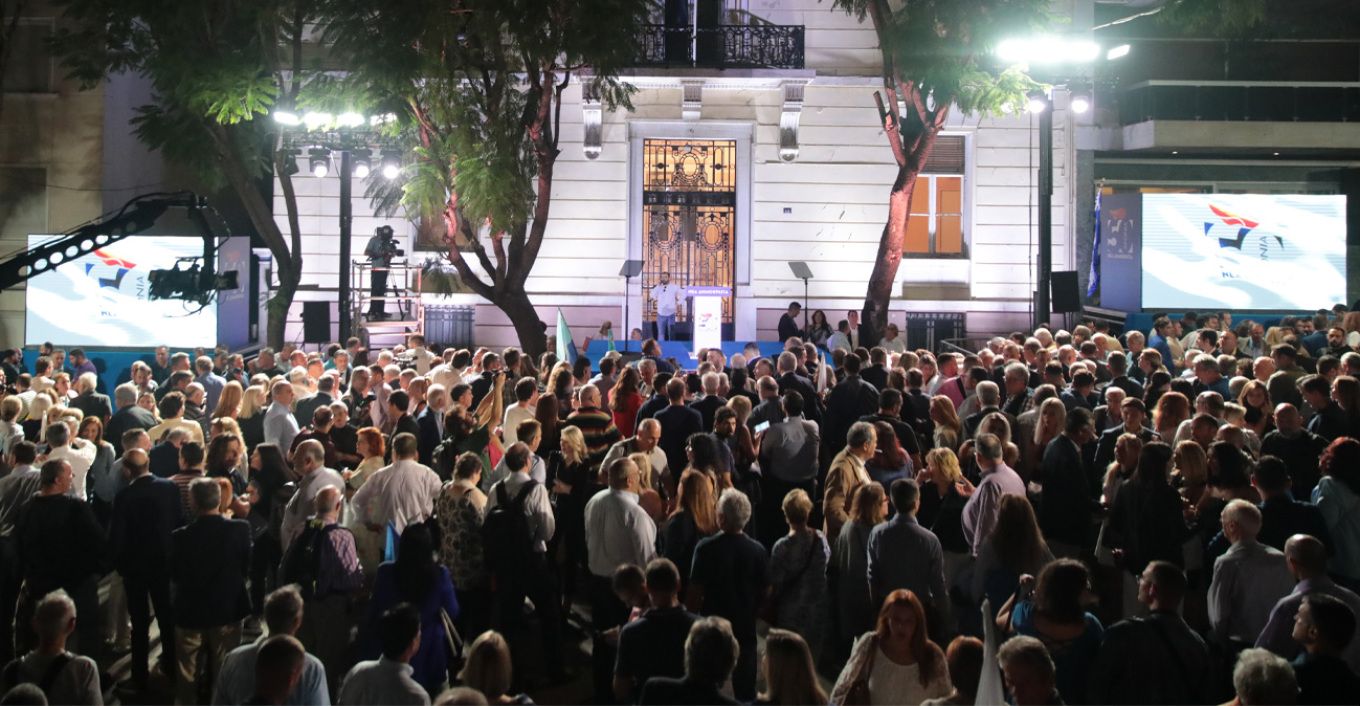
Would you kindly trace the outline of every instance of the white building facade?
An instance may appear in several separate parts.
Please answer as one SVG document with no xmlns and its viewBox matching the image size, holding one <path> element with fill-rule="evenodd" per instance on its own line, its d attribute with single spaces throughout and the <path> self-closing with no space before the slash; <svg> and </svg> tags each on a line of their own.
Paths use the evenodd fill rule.
<svg viewBox="0 0 1360 706">
<path fill-rule="evenodd" d="M 680 283 L 731 286 L 735 294 L 723 309 L 728 336 L 737 341 L 773 339 L 778 318 L 791 301 L 804 300 L 804 282 L 794 277 L 787 262 L 806 261 L 814 276 L 806 292 L 809 309 L 824 311 L 833 328 L 849 309 L 860 310 L 888 211 L 887 202 L 896 167 L 872 97 L 882 86 L 876 37 L 871 26 L 816 0 L 729 0 L 726 22 L 741 22 L 747 12 L 777 26 L 802 28 L 802 68 L 663 67 L 632 69 L 625 78 L 637 87 L 631 111 L 604 111 L 575 84 L 563 96 L 561 146 L 545 243 L 526 287 L 543 321 L 553 323 L 560 307 L 579 342 L 609 320 L 622 337 L 625 297 L 629 297 L 627 330 L 648 327 L 647 291 L 664 268 Z M 905 328 L 907 316 L 959 315 L 970 338 L 1029 328 L 1035 284 L 1037 119 L 1027 113 L 984 119 L 954 111 L 914 199 L 912 224 L 889 319 Z M 288 340 L 300 340 L 302 301 L 337 301 L 339 178 L 323 177 L 294 176 L 303 233 L 304 287 L 289 315 Z M 1053 269 L 1072 270 L 1075 154 L 1066 92 L 1055 94 Z M 475 304 L 476 344 L 498 347 L 517 344 L 510 322 L 495 306 L 472 295 L 426 296 L 426 304 Z M 353 252 L 357 255 L 380 223 L 363 197 L 354 199 Z M 627 288 L 618 273 L 628 259 L 643 260 L 645 273 Z M 275 216 L 287 227 L 282 197 L 276 197 Z M 414 245 L 415 227 L 392 223 Z M 412 260 L 435 258 L 438 254 L 407 251 Z"/>
</svg>

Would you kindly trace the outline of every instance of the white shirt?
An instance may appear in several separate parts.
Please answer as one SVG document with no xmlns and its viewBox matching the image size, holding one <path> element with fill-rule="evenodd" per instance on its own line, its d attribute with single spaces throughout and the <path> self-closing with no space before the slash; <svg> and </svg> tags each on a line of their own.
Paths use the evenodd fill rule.
<svg viewBox="0 0 1360 706">
<path fill-rule="evenodd" d="M 1215 561 L 1212 580 L 1208 595 L 1208 614 L 1213 634 L 1225 643 L 1229 637 L 1252 644 L 1264 629 L 1275 604 L 1294 590 L 1294 581 L 1282 552 L 1254 541 L 1243 540 L 1233 544 L 1229 550 Z"/>
<path fill-rule="evenodd" d="M 412 459 L 401 459 L 371 475 L 350 501 L 357 521 L 367 524 L 384 525 L 391 522 L 399 535 L 409 524 L 422 522 L 433 514 L 433 502 L 443 488 L 437 473 Z"/>
<path fill-rule="evenodd" d="M 555 519 L 547 490 L 541 482 L 529 493 L 524 505 L 525 512 L 529 519 L 530 529 L 534 538 L 534 552 L 546 553 L 546 544 L 555 534 Z M 486 512 L 498 504 L 499 487 L 504 486 L 508 501 L 512 503 L 523 485 L 532 480 L 526 472 L 515 472 L 493 486 L 487 496 Z"/>
<path fill-rule="evenodd" d="M 416 371 L 419 375 L 424 376 L 429 373 L 433 362 L 441 359 L 422 347 L 417 347 L 409 351 L 414 363 Z"/>
<path fill-rule="evenodd" d="M 339 692 L 338 704 L 379 704 L 425 706 L 430 704 L 428 693 L 412 678 L 413 668 L 408 664 L 382 657 L 377 660 L 363 661 L 355 665 L 344 679 Z"/>
<path fill-rule="evenodd" d="M 847 335 L 839 331 L 835 331 L 830 337 L 827 342 L 827 350 L 844 349 L 848 351 L 853 351 L 851 340 Z"/>
<path fill-rule="evenodd" d="M 495 483 L 508 478 L 510 474 L 504 454 L 490 474 L 484 475 L 481 485 L 482 492 L 488 492 Z M 546 484 L 546 464 L 543 458 L 535 454 L 531 454 L 529 461 L 529 468 L 528 473 L 530 478 L 542 484 Z"/>
<path fill-rule="evenodd" d="M 886 338 L 881 339 L 878 345 L 891 353 L 904 353 L 906 350 L 906 345 L 903 337 L 900 335 L 895 338 L 890 340 Z"/>
<path fill-rule="evenodd" d="M 639 496 L 629 491 L 608 488 L 596 494 L 587 504 L 585 511 L 585 530 L 590 571 L 594 576 L 609 578 L 620 565 L 627 564 L 645 566 L 655 557 L 656 529 L 655 524 L 639 504 Z"/>
<path fill-rule="evenodd" d="M 502 423 L 504 444 L 506 448 L 518 442 L 517 428 L 520 423 L 535 418 L 535 408 L 516 404 L 506 409 Z"/>
<path fill-rule="evenodd" d="M 649 296 L 657 302 L 657 315 L 662 316 L 675 316 L 678 300 L 684 297 L 685 289 L 673 283 L 662 285 L 656 285 L 652 289 Z"/>
<path fill-rule="evenodd" d="M 286 456 L 290 452 L 294 438 L 298 435 L 300 430 L 293 414 L 289 407 L 278 402 L 274 402 L 267 411 L 264 422 L 264 434 L 266 442 L 276 444 L 281 452 Z"/>
<path fill-rule="evenodd" d="M 73 483 L 68 495 L 83 501 L 87 499 L 86 482 L 89 470 L 98 453 L 98 447 L 83 439 L 73 439 L 70 444 L 51 451 L 48 455 L 48 460 L 66 460 L 71 467 L 73 475 Z M 79 447 L 74 446 L 79 443 Z"/>
<path fill-rule="evenodd" d="M 283 548 L 287 550 L 295 538 L 301 533 L 308 517 L 314 514 L 314 499 L 319 492 L 326 487 L 335 487 L 343 492 L 345 485 L 343 477 L 336 471 L 325 467 L 316 469 L 298 482 L 296 491 L 286 506 L 281 525 L 281 536 Z"/>
<path fill-rule="evenodd" d="M 462 381 L 462 377 L 459 371 L 446 364 L 439 364 L 429 371 L 429 376 L 433 383 L 444 386 L 446 390 L 451 390 L 452 387 Z"/>
<path fill-rule="evenodd" d="M 185 420 L 181 417 L 166 420 L 146 432 L 153 444 L 159 443 L 168 432 L 175 428 L 183 428 L 189 432 L 191 439 L 201 444 L 205 443 L 202 426 L 198 423 Z M 282 450 L 286 453 L 288 449 L 285 446 Z"/>
</svg>

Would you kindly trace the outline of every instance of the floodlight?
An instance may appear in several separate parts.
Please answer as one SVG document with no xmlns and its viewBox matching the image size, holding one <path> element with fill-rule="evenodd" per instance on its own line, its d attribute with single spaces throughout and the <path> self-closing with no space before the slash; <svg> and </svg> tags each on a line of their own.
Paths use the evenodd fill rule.
<svg viewBox="0 0 1360 706">
<path fill-rule="evenodd" d="M 1070 108 L 1074 113 L 1081 114 L 1087 112 L 1091 107 L 1090 97 L 1084 93 L 1076 93 L 1072 95 L 1070 102 Z"/>
<path fill-rule="evenodd" d="M 357 149 L 352 151 L 352 168 L 353 176 L 362 179 L 368 177 L 371 171 L 371 150 L 367 149 Z"/>
<path fill-rule="evenodd" d="M 1124 44 L 1112 48 L 1107 52 L 1106 57 L 1107 60 L 1112 60 L 1123 57 L 1129 54 L 1131 48 L 1129 44 Z"/>
<path fill-rule="evenodd" d="M 330 150 L 323 148 L 311 148 L 309 151 L 309 161 L 310 169 L 313 175 L 318 178 L 324 178 L 329 173 L 330 163 Z"/>
<path fill-rule="evenodd" d="M 400 175 L 401 167 L 401 152 L 394 150 L 384 150 L 382 153 L 382 173 L 385 178 L 390 179 L 395 179 Z"/>
<path fill-rule="evenodd" d="M 328 113 L 312 111 L 305 114 L 302 118 L 302 122 L 306 124 L 310 130 L 330 124 L 334 121 L 334 117 Z"/>
<path fill-rule="evenodd" d="M 276 123 L 287 126 L 296 126 L 302 123 L 301 118 L 294 112 L 290 110 L 277 110 L 272 114 Z"/>
<path fill-rule="evenodd" d="M 351 111 L 349 112 L 341 113 L 336 120 L 337 125 L 341 127 L 356 127 L 364 125 L 367 122 L 363 115 Z"/>
</svg>

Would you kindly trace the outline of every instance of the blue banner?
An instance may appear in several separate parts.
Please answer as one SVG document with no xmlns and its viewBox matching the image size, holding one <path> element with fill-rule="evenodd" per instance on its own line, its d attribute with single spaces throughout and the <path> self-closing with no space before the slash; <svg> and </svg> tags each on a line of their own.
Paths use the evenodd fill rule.
<svg viewBox="0 0 1360 706">
<path fill-rule="evenodd" d="M 1106 195 L 1098 201 L 1099 262 L 1101 307 L 1128 312 L 1140 312 L 1142 305 L 1142 259 L 1141 255 L 1142 195 L 1138 193 Z"/>
</svg>

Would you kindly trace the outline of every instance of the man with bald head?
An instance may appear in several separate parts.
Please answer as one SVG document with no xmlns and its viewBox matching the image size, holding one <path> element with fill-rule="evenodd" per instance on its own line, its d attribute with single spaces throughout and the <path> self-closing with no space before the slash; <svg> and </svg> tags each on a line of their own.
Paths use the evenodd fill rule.
<svg viewBox="0 0 1360 706">
<path fill-rule="evenodd" d="M 122 577 L 131 623 L 131 657 L 132 687 L 139 692 L 145 692 L 148 685 L 149 632 L 153 607 L 161 635 L 173 635 L 168 564 L 170 536 L 180 523 L 182 513 L 180 491 L 172 481 L 154 476 L 149 472 L 149 456 L 144 448 L 134 447 L 124 453 L 119 464 L 128 486 L 114 497 L 109 534 L 110 549 L 115 568 Z M 172 642 L 163 640 L 162 671 L 170 675 L 175 662 Z"/>
<path fill-rule="evenodd" d="M 613 422 L 612 415 L 601 408 L 601 396 L 598 388 L 588 383 L 577 391 L 576 409 L 568 417 L 565 424 L 579 427 L 583 435 L 592 466 L 598 467 L 612 445 L 616 443 L 623 437 Z"/>
<path fill-rule="evenodd" d="M 1292 637 L 1296 615 L 1305 598 L 1315 595 L 1325 595 L 1341 600 L 1360 617 L 1360 595 L 1333 582 L 1327 575 L 1327 549 L 1320 540 L 1309 535 L 1300 534 L 1290 537 L 1286 543 L 1284 552 L 1290 571 L 1297 583 L 1293 591 L 1275 604 L 1268 622 L 1254 646 L 1268 649 L 1290 661 L 1300 652 L 1300 646 Z M 1360 673 L 1360 640 L 1352 639 L 1341 655 L 1353 672 Z"/>
<path fill-rule="evenodd" d="M 812 384 L 806 379 L 797 374 L 798 365 L 797 358 L 793 353 L 786 351 L 778 357 L 778 374 L 777 381 L 781 395 L 791 389 L 801 393 L 805 404 L 804 414 L 807 419 L 816 423 L 821 427 L 823 416 L 823 411 L 820 398 Z"/>
<path fill-rule="evenodd" d="M 1291 403 L 1282 403 L 1276 406 L 1274 417 L 1276 429 L 1266 434 L 1262 441 L 1261 455 L 1277 456 L 1285 463 L 1291 479 L 1293 498 L 1308 500 L 1319 478 L 1319 459 L 1328 444 L 1325 439 L 1305 429 L 1298 409 Z"/>
<path fill-rule="evenodd" d="M 317 564 L 314 584 L 300 587 L 305 606 L 296 636 L 312 648 L 312 652 L 325 668 L 326 677 L 332 692 L 336 691 L 344 674 L 342 668 L 352 626 L 348 608 L 363 584 L 364 576 L 358 557 L 353 533 L 337 523 L 344 496 L 340 488 L 327 486 L 320 489 L 313 500 L 314 513 L 292 548 L 293 553 L 305 546 L 313 546 Z M 289 566 L 289 557 L 284 558 L 284 567 Z"/>
<path fill-rule="evenodd" d="M 286 552 L 300 533 L 313 509 L 316 495 L 327 486 L 343 490 L 345 486 L 344 480 L 340 473 L 324 466 L 325 452 L 324 447 L 314 439 L 300 443 L 294 455 L 294 469 L 301 478 L 297 483 L 296 491 L 285 508 L 281 526 L 282 547 Z M 415 455 L 413 447 L 411 457 Z"/>
<path fill-rule="evenodd" d="M 659 446 L 662 434 L 661 423 L 655 419 L 644 419 L 639 422 L 636 435 L 622 440 L 611 446 L 602 463 L 602 468 L 608 468 L 612 462 L 620 458 L 625 458 L 634 453 L 642 453 L 648 457 L 654 481 L 664 480 L 672 486 L 678 481 L 678 473 L 684 469 L 670 469 L 664 452 Z"/>
<path fill-rule="evenodd" d="M 668 381 L 665 391 L 669 402 L 668 406 L 655 414 L 653 418 L 661 424 L 661 435 L 660 446 L 667 458 L 667 466 L 672 469 L 684 469 L 688 462 L 686 448 L 690 435 L 704 431 L 702 415 L 696 410 L 685 404 L 686 385 L 684 381 L 678 377 Z"/>
<path fill-rule="evenodd" d="M 295 395 L 292 385 L 286 381 L 279 381 L 272 385 L 272 403 L 266 413 L 264 424 L 265 441 L 276 445 L 286 453 L 292 448 L 293 441 L 300 430 L 291 408 Z"/>
</svg>

